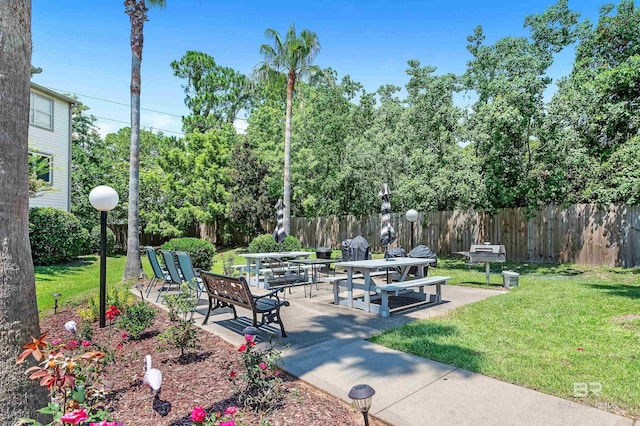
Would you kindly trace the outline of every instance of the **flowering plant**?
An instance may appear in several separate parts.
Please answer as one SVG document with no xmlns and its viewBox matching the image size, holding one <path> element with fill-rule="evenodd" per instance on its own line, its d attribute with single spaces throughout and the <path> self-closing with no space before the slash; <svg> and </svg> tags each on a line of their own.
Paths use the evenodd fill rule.
<svg viewBox="0 0 640 426">
<path fill-rule="evenodd" d="M 234 384 L 238 395 L 238 401 L 246 406 L 262 410 L 267 409 L 281 399 L 283 390 L 281 385 L 282 381 L 277 366 L 281 360 L 280 352 L 272 347 L 261 349 L 256 346 L 255 335 L 246 334 L 244 343 L 237 349 L 241 356 L 241 362 L 245 371 L 243 377 L 239 378 L 235 371 L 230 372 L 229 380 Z"/>
<path fill-rule="evenodd" d="M 34 366 L 25 370 L 31 380 L 38 380 L 41 386 L 47 386 L 52 402 L 38 411 L 53 416 L 52 424 L 90 425 L 94 421 L 104 421 L 107 426 L 117 426 L 116 422 L 106 423 L 107 420 L 111 421 L 107 413 L 98 406 L 99 401 L 104 397 L 105 392 L 102 380 L 102 373 L 106 361 L 104 352 L 91 350 L 92 343 L 86 340 L 82 341 L 55 339 L 49 344 L 46 340 L 46 333 L 24 345 L 24 351 L 18 356 L 16 363 L 21 364 L 31 357 L 38 363 Z M 32 419 L 20 419 L 20 424 L 42 425 Z"/>
<path fill-rule="evenodd" d="M 199 426 L 245 426 L 241 419 L 244 415 L 244 413 L 234 406 L 228 408 L 223 412 L 225 413 L 213 412 L 209 417 L 203 407 L 197 406 L 192 409 L 190 418 L 194 425 Z"/>
</svg>

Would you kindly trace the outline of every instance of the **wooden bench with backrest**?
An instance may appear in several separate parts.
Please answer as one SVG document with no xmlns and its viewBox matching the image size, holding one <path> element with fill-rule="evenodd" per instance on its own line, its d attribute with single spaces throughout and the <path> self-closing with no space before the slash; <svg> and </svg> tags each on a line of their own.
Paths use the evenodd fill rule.
<svg viewBox="0 0 640 426">
<path fill-rule="evenodd" d="M 227 307 L 231 308 L 236 319 L 238 318 L 236 310 L 236 306 L 252 311 L 253 323 L 254 327 L 260 327 L 266 324 L 274 323 L 279 324 L 282 337 L 287 337 L 280 314 L 281 307 L 285 306 L 289 306 L 289 302 L 285 300 L 280 300 L 277 294 L 281 289 L 275 290 L 260 296 L 254 296 L 251 292 L 249 287 L 244 277 L 234 277 L 202 271 L 201 276 L 204 282 L 209 301 L 209 309 L 205 318 L 202 324 L 206 324 L 210 315 L 211 311 L 218 308 Z M 261 314 L 261 322 L 257 321 L 257 314 Z"/>
</svg>

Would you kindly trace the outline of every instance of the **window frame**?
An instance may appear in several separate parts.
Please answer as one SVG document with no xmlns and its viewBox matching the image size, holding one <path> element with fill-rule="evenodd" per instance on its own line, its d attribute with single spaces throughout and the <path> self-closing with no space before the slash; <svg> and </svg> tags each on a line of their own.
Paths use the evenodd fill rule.
<svg viewBox="0 0 640 426">
<path fill-rule="evenodd" d="M 54 131 L 54 114 L 55 102 L 54 98 L 53 98 L 31 90 L 30 93 L 29 121 L 29 125 L 50 131 Z M 36 120 L 36 115 L 39 114 L 45 114 L 49 116 L 50 124 L 49 126 L 45 126 L 37 123 Z M 39 99 L 49 102 L 50 108 L 50 112 L 44 111 L 37 109 L 37 105 L 36 99 Z"/>
<path fill-rule="evenodd" d="M 37 178 L 43 181 L 48 185 L 53 186 L 53 181 L 54 183 L 53 177 L 54 159 L 54 155 L 37 151 L 29 152 L 29 155 L 43 159 L 48 159 L 48 170 L 47 172 L 48 176 L 48 180 L 42 179 L 38 174 Z"/>
</svg>

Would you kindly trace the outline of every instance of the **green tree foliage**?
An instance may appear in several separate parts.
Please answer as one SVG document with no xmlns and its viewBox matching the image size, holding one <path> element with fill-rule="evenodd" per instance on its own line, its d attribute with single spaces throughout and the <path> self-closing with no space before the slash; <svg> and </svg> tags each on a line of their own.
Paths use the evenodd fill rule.
<svg viewBox="0 0 640 426">
<path fill-rule="evenodd" d="M 637 173 L 637 135 L 640 128 L 640 46 L 640 35 L 636 30 L 640 25 L 640 9 L 635 6 L 633 1 L 622 0 L 616 8 L 612 5 L 603 6 L 596 27 L 586 20 L 580 27 L 575 63 L 571 74 L 560 82 L 558 90 L 550 103 L 541 138 L 541 145 L 548 155 L 538 159 L 538 167 L 547 171 L 546 180 L 555 190 L 558 199 L 569 202 L 626 203 L 637 204 L 640 190 Z"/>
<path fill-rule="evenodd" d="M 171 66 L 174 71 L 174 75 L 187 81 L 182 86 L 185 92 L 185 104 L 192 114 L 183 118 L 183 130 L 188 133 L 196 131 L 203 133 L 210 129 L 219 128 L 221 123 L 232 124 L 241 110 L 250 108 L 255 98 L 253 90 L 254 86 L 246 76 L 230 68 L 218 65 L 212 57 L 204 53 L 193 51 L 187 51 L 185 55 L 178 61 L 171 62 Z"/>
<path fill-rule="evenodd" d="M 109 178 L 111 174 L 111 160 L 107 146 L 98 133 L 96 125 L 96 119 L 93 115 L 87 114 L 88 107 L 81 104 L 75 104 L 72 110 L 72 140 L 71 197 L 71 211 L 80 221 L 85 228 L 92 229 L 99 220 L 99 214 L 91 205 L 88 198 L 90 191 L 95 187 L 103 184 L 113 186 Z M 125 193 L 123 188 L 118 192 L 121 199 Z"/>
<path fill-rule="evenodd" d="M 261 223 L 268 221 L 274 217 L 274 211 L 273 206 L 276 202 L 275 198 L 269 196 L 268 177 L 269 169 L 264 161 L 256 155 L 249 142 L 245 141 L 234 146 L 231 158 L 231 169 L 230 173 L 231 181 L 230 195 L 228 199 L 228 215 L 234 227 L 248 237 L 253 237 L 265 231 Z"/>
<path fill-rule="evenodd" d="M 163 196 L 162 204 L 165 211 L 154 223 L 149 223 L 148 231 L 160 233 L 162 235 L 180 235 L 186 230 L 193 230 L 197 224 L 217 224 L 226 219 L 228 189 L 230 185 L 229 170 L 229 159 L 231 149 L 236 142 L 237 136 L 233 128 L 228 125 L 219 130 L 211 130 L 206 133 L 190 133 L 174 147 L 163 151 L 158 163 L 162 171 L 161 192 Z"/>
<path fill-rule="evenodd" d="M 530 142 L 538 129 L 544 112 L 543 92 L 552 81 L 545 73 L 553 61 L 553 55 L 574 40 L 578 15 L 568 10 L 567 0 L 561 0 L 541 14 L 527 17 L 524 25 L 530 29 L 530 38 L 520 37 L 504 37 L 492 45 L 484 44 L 484 31 L 479 25 L 468 39 L 468 50 L 473 56 L 462 79 L 467 89 L 475 91 L 478 97 L 468 121 L 470 139 L 475 145 L 484 184 L 483 205 L 489 209 L 520 206 L 536 207 L 537 200 L 530 197 L 535 191 L 535 181 L 530 175 L 532 168 L 532 154 Z"/>
</svg>

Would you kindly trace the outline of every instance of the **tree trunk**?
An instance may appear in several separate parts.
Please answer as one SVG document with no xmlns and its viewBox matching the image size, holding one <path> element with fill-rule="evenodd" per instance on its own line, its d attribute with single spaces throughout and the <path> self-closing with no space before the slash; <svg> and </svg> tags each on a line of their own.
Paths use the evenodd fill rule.
<svg viewBox="0 0 640 426">
<path fill-rule="evenodd" d="M 284 159 L 284 192 L 283 196 L 284 200 L 284 228 L 287 235 L 290 235 L 291 200 L 290 164 L 291 148 L 291 132 L 292 110 L 292 103 L 294 87 L 296 78 L 295 71 L 290 71 L 288 76 L 287 87 L 286 113 L 285 120 L 285 136 Z"/>
<path fill-rule="evenodd" d="M 143 43 L 143 29 L 147 10 L 144 0 L 137 1 L 127 0 L 125 4 L 126 12 L 130 17 L 131 29 L 130 41 L 132 54 L 131 77 L 131 130 L 130 153 L 130 172 L 128 206 L 128 222 L 127 257 L 123 280 L 138 279 L 143 271 L 140 256 L 139 225 L 139 161 L 140 139 L 140 104 L 141 82 L 141 66 Z"/>
<path fill-rule="evenodd" d="M 24 373 L 28 365 L 16 365 L 16 358 L 22 351 L 22 346 L 30 340 L 30 336 L 38 337 L 40 333 L 33 266 L 29 238 L 28 208 L 29 204 L 28 170 L 29 84 L 31 65 L 31 0 L 0 0 L 0 192 L 2 199 L 0 203 L 0 348 L 0 421 L 4 424 L 12 424 L 20 417 L 37 417 L 36 410 L 47 405 L 49 400 L 47 390 L 36 382 L 29 380 Z"/>
</svg>

